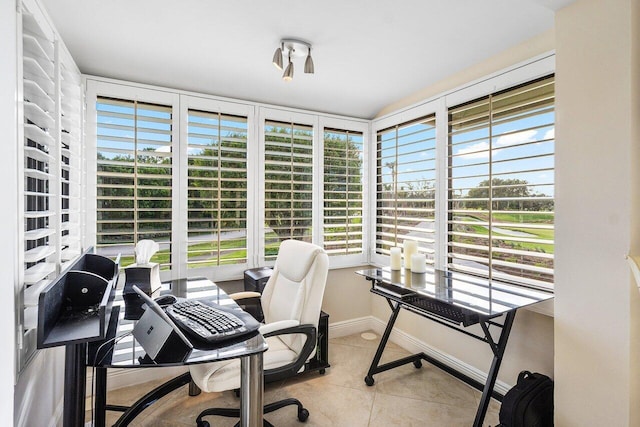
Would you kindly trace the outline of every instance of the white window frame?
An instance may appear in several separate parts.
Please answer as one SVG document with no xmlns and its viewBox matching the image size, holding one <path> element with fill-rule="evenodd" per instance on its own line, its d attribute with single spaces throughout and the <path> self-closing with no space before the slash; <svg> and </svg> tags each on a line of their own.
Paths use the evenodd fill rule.
<svg viewBox="0 0 640 427">
<path fill-rule="evenodd" d="M 368 254 L 371 243 L 370 234 L 368 233 L 369 211 L 371 196 L 369 176 L 369 151 L 371 151 L 371 136 L 369 123 L 365 122 L 359 122 L 329 117 L 321 117 L 318 124 L 319 130 L 319 146 L 318 151 L 319 155 L 319 173 L 321 173 L 323 178 L 318 188 L 318 200 L 322 201 L 324 197 L 324 132 L 326 128 L 330 128 L 349 131 L 362 132 L 363 142 L 363 165 L 362 188 L 364 189 L 362 201 L 363 205 L 363 225 L 362 230 L 363 234 L 362 253 L 358 254 L 335 256 L 329 256 L 329 262 L 330 268 L 340 268 L 366 264 L 368 261 Z M 323 203 L 320 203 L 319 209 L 321 214 L 318 222 L 319 230 L 314 230 L 314 235 L 318 236 L 316 243 L 323 248 L 324 244 L 323 226 L 324 216 Z"/>
<path fill-rule="evenodd" d="M 447 205 L 448 201 L 447 172 L 448 118 L 448 108 L 547 76 L 555 72 L 555 56 L 553 52 L 549 52 L 512 66 L 505 69 L 446 92 L 441 93 L 421 102 L 373 120 L 371 134 L 372 138 L 380 130 L 434 113 L 436 117 L 436 174 L 437 178 L 436 187 L 436 250 L 434 262 L 434 267 L 438 269 L 446 269 L 447 261 Z M 370 249 L 370 262 L 375 265 L 382 266 L 389 265 L 389 256 L 375 254 L 375 244 Z M 375 199 L 372 195 L 369 211 L 369 237 L 375 236 Z M 376 176 L 375 168 L 369 167 L 369 193 L 373 194 Z M 375 165 L 376 151 L 371 149 L 368 157 L 371 165 Z"/>
<path fill-rule="evenodd" d="M 382 130 L 404 123 L 410 122 L 426 116 L 436 114 L 436 177 L 440 178 L 440 169 L 441 165 L 437 158 L 440 146 L 438 120 L 438 108 L 439 104 L 438 100 L 432 100 L 414 107 L 410 109 L 391 114 L 373 122 L 369 144 L 370 148 L 369 158 L 370 166 L 369 184 L 368 188 L 371 199 L 369 210 L 369 214 L 370 222 L 369 226 L 370 256 L 370 262 L 376 265 L 389 265 L 390 261 L 389 256 L 376 253 L 375 241 L 376 231 L 376 205 L 375 201 L 376 187 L 376 160 L 377 150 L 374 148 L 377 143 L 377 133 Z M 439 240 L 438 226 L 441 209 L 439 204 L 438 195 L 440 191 L 438 182 L 436 179 L 436 198 L 435 211 L 436 231 L 435 236 L 437 248 Z"/>
<path fill-rule="evenodd" d="M 269 120 L 312 126 L 313 171 L 312 186 L 313 190 L 312 203 L 312 242 L 317 243 L 321 222 L 318 218 L 318 211 L 320 203 L 318 188 L 321 185 L 318 174 L 321 154 L 319 154 L 319 135 L 318 116 L 290 110 L 260 107 L 257 124 L 259 128 L 259 167 L 257 173 L 257 178 L 259 182 L 257 196 L 258 204 L 257 229 L 255 234 L 258 238 L 257 247 L 257 266 L 273 266 L 275 262 L 271 260 L 265 260 L 265 246 L 264 242 L 265 236 L 265 182 L 264 178 L 265 170 L 265 122 Z"/>
<path fill-rule="evenodd" d="M 176 229 L 179 254 L 180 259 L 173 278 L 211 277 L 214 281 L 218 277 L 234 277 L 241 276 L 243 272 L 253 264 L 249 261 L 254 257 L 253 237 L 249 231 L 255 229 L 255 204 L 250 196 L 255 194 L 255 182 L 254 173 L 256 158 L 250 154 L 252 150 L 251 146 L 255 136 L 254 107 L 247 104 L 235 103 L 212 98 L 180 94 L 180 136 L 179 141 L 180 161 L 178 168 L 180 172 L 178 200 L 178 209 Z M 187 222 L 188 202 L 186 194 L 188 176 L 187 171 L 188 158 L 187 154 L 188 144 L 188 109 L 194 109 L 225 114 L 247 117 L 247 263 L 201 268 L 187 268 Z"/>
<path fill-rule="evenodd" d="M 174 196 L 172 222 L 172 271 L 161 271 L 162 281 L 188 277 L 205 276 L 219 281 L 241 279 L 244 269 L 272 265 L 274 261 L 265 261 L 264 256 L 264 144 L 265 140 L 264 127 L 265 120 L 292 122 L 311 126 L 313 130 L 313 213 L 312 220 L 313 242 L 322 246 L 323 198 L 323 126 L 363 132 L 365 161 L 363 181 L 368 188 L 367 180 L 369 175 L 368 155 L 370 136 L 370 120 L 343 117 L 238 100 L 93 76 L 84 76 L 86 91 L 85 137 L 86 141 L 86 177 L 83 193 L 86 199 L 84 237 L 83 243 L 87 246 L 96 245 L 96 233 L 97 179 L 96 100 L 101 96 L 172 106 L 172 149 L 173 159 L 172 192 Z M 186 173 L 188 137 L 188 112 L 189 108 L 247 117 L 247 263 L 203 268 L 188 269 L 186 263 L 186 197 L 187 177 Z M 332 257 L 330 268 L 361 266 L 368 264 L 369 242 L 363 245 L 363 253 L 358 255 L 342 255 Z M 369 228 L 368 195 L 365 190 L 363 222 L 365 231 Z"/>
<path fill-rule="evenodd" d="M 96 101 L 99 96 L 103 96 L 127 100 L 166 105 L 172 107 L 172 195 L 180 194 L 179 183 L 180 179 L 179 168 L 174 165 L 182 163 L 178 144 L 180 133 L 179 106 L 179 94 L 145 88 L 137 86 L 98 80 L 86 79 L 86 100 L 87 104 L 85 122 L 86 134 L 85 138 L 87 166 L 86 195 L 86 217 L 85 226 L 86 246 L 95 246 L 97 241 L 96 229 L 97 217 L 97 164 L 96 160 L 97 152 L 97 120 Z M 177 271 L 173 268 L 183 255 L 180 251 L 176 251 L 173 245 L 180 245 L 181 239 L 178 239 L 178 221 L 176 217 L 180 215 L 179 211 L 178 200 L 174 197 L 172 201 L 172 269 L 168 271 L 161 271 L 160 276 L 161 280 L 168 280 L 177 279 Z"/>
</svg>

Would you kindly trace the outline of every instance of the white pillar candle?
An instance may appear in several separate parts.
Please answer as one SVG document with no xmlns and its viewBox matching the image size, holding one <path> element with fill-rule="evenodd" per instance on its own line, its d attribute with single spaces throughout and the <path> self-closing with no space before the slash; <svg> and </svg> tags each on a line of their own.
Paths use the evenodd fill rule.
<svg viewBox="0 0 640 427">
<path fill-rule="evenodd" d="M 404 269 L 411 269 L 411 256 L 416 253 L 417 253 L 418 245 L 417 241 L 411 240 L 406 240 L 403 242 L 404 256 Z"/>
<path fill-rule="evenodd" d="M 397 247 L 392 247 L 390 250 L 390 266 L 391 270 L 400 270 L 401 268 L 402 263 L 401 258 L 401 248 Z"/>
<path fill-rule="evenodd" d="M 426 271 L 426 255 L 421 253 L 416 253 L 411 256 L 411 269 L 412 273 L 425 273 Z"/>
</svg>

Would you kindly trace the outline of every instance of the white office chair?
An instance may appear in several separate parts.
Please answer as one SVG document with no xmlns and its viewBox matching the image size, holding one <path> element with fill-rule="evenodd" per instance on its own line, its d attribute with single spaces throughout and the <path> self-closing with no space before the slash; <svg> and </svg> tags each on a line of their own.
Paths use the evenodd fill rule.
<svg viewBox="0 0 640 427">
<path fill-rule="evenodd" d="M 315 245 L 295 240 L 285 240 L 280 246 L 273 273 L 265 286 L 262 295 L 252 292 L 244 292 L 232 295 L 234 299 L 260 297 L 261 308 L 264 315 L 264 324 L 260 329 L 269 346 L 263 356 L 264 376 L 264 383 L 276 381 L 295 375 L 304 369 L 304 364 L 315 354 L 317 329 L 328 270 L 328 257 L 323 249 Z M 216 392 L 240 389 L 240 362 L 238 358 L 233 360 L 190 366 L 191 378 L 199 388 L 206 392 Z M 305 422 L 309 414 L 297 399 L 292 398 L 264 405 L 264 414 L 289 405 L 298 405 L 298 420 Z M 206 415 L 239 416 L 239 409 L 210 408 L 200 413 L 196 420 L 198 427 L 208 427 L 209 423 L 201 419 Z M 266 420 L 264 426 L 272 426 Z"/>
</svg>

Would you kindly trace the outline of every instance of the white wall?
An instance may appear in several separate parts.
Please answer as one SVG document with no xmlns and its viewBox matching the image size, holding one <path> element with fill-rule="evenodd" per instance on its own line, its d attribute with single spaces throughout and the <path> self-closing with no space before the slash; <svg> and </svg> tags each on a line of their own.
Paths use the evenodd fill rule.
<svg viewBox="0 0 640 427">
<path fill-rule="evenodd" d="M 14 426 L 29 427 L 35 426 L 44 427 L 53 427 L 62 421 L 64 374 L 64 347 L 55 348 L 38 351 L 35 357 L 21 374 L 15 388 Z"/>
<path fill-rule="evenodd" d="M 630 254 L 640 254 L 640 190 L 640 140 L 640 77 L 640 47 L 637 43 L 640 39 L 640 1 L 634 1 L 631 6 L 631 38 L 632 42 L 631 51 L 631 107 L 630 112 L 632 120 L 631 137 L 631 200 L 632 204 L 631 211 Z M 631 309 L 630 348 L 630 380 L 629 398 L 631 403 L 630 420 L 629 425 L 640 425 L 640 397 L 640 293 L 632 286 L 630 300 Z"/>
<path fill-rule="evenodd" d="M 2 158 L 0 162 L 0 180 L 3 184 L 3 200 L 8 207 L 15 206 L 18 195 L 16 186 L 17 174 L 17 147 L 15 142 L 17 138 L 16 92 L 17 84 L 17 70 L 16 57 L 17 35 L 15 3 L 11 1 L 0 1 L 0 65 L 0 126 L 0 139 L 2 146 Z M 0 354 L 0 425 L 8 426 L 13 424 L 13 397 L 15 341 L 14 320 L 14 291 L 16 284 L 16 255 L 14 250 L 18 233 L 17 210 L 9 208 L 3 211 L 0 226 L 0 260 L 0 326 L 0 340 L 2 347 Z"/>
<path fill-rule="evenodd" d="M 625 257 L 630 247 L 640 254 L 637 192 L 640 188 L 636 170 L 640 167 L 637 135 L 632 141 L 632 130 L 638 121 L 638 92 L 632 93 L 632 82 L 640 77 L 631 73 L 632 50 L 638 50 L 637 39 L 633 39 L 631 29 L 640 22 L 631 12 L 634 0 L 579 0 L 556 14 L 556 107 L 557 115 L 556 138 L 556 188 L 557 200 L 556 213 L 555 392 L 556 426 L 617 426 L 638 425 L 637 411 L 638 401 L 638 336 L 633 336 L 634 346 L 630 345 L 632 331 L 638 331 L 640 297 L 631 280 Z M 636 241 L 629 240 L 632 230 Z"/>
<path fill-rule="evenodd" d="M 330 315 L 329 322 L 332 324 L 370 316 L 371 314 L 371 307 L 372 295 L 369 291 L 371 285 L 363 277 L 355 274 L 355 271 L 367 268 L 367 266 L 356 268 L 349 268 L 333 270 L 329 271 L 323 302 L 322 309 Z"/>
</svg>

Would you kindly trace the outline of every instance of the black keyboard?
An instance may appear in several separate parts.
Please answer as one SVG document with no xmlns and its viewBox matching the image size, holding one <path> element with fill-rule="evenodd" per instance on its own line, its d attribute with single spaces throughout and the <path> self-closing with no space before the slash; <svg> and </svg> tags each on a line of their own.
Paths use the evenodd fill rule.
<svg viewBox="0 0 640 427">
<path fill-rule="evenodd" d="M 465 309 L 439 301 L 420 296 L 414 296 L 405 301 L 411 306 L 419 308 L 427 312 L 434 314 L 439 317 L 457 324 L 462 324 L 466 327 L 479 322 L 479 318 L 477 314 Z"/>
<path fill-rule="evenodd" d="M 166 313 L 182 330 L 193 335 L 202 340 L 212 343 L 227 339 L 250 332 L 256 328 L 247 328 L 245 322 L 233 313 L 208 305 L 196 300 L 184 300 L 186 301 L 177 302 L 167 308 Z"/>
</svg>

